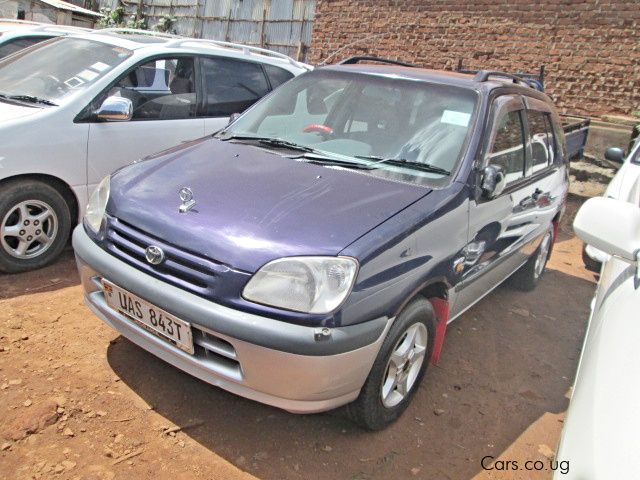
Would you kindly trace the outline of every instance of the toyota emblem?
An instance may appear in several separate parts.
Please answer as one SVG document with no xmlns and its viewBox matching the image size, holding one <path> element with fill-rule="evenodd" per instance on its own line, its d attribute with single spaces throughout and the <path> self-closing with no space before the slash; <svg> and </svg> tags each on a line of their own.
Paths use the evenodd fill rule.
<svg viewBox="0 0 640 480">
<path fill-rule="evenodd" d="M 158 265 L 162 263 L 165 259 L 165 255 L 163 250 L 159 247 L 151 245 L 153 246 L 148 246 L 145 250 L 145 257 L 147 262 L 153 265 Z"/>
</svg>

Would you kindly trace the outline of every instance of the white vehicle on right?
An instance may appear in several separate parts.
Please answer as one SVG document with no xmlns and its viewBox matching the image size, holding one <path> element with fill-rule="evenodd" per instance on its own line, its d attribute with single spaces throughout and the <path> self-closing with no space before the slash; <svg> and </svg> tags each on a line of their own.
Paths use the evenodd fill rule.
<svg viewBox="0 0 640 480">
<path fill-rule="evenodd" d="M 628 479 L 640 477 L 640 456 L 638 452 L 638 433 L 640 429 L 640 416 L 637 411 L 640 404 L 640 356 L 637 349 L 640 344 L 640 320 L 637 313 L 640 309 L 640 205 L 637 200 L 629 202 L 629 192 L 638 192 L 637 172 L 629 184 L 623 198 L 596 197 L 585 202 L 576 215 L 573 228 L 580 239 L 608 255 L 603 264 L 579 364 L 570 405 L 556 459 L 562 462 L 568 462 L 569 472 L 565 474 L 556 471 L 554 479 L 571 480 Z M 620 171 L 621 183 L 626 184 L 628 172 Z M 639 168 L 629 162 L 622 168 Z M 638 145 L 634 149 L 637 156 Z"/>
<path fill-rule="evenodd" d="M 640 137 L 638 137 L 626 158 L 623 149 L 615 147 L 608 148 L 604 153 L 604 157 L 611 162 L 622 164 L 618 171 L 607 188 L 603 196 L 609 198 L 613 198 L 633 203 L 640 206 L 640 183 L 638 180 L 640 177 Z M 583 251 L 583 260 L 587 268 L 596 271 L 600 269 L 600 264 L 604 262 L 608 259 L 609 255 L 602 251 L 587 243 Z"/>
</svg>

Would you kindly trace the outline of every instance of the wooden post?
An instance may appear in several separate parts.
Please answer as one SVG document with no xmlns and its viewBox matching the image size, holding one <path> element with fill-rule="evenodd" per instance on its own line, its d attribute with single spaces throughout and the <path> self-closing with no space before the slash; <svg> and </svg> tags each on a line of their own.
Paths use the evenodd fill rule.
<svg viewBox="0 0 640 480">
<path fill-rule="evenodd" d="M 233 2 L 230 2 L 229 6 L 229 10 L 227 18 L 227 22 L 225 34 L 225 41 L 229 41 L 230 40 L 229 36 L 229 32 L 231 20 L 232 10 L 233 6 Z"/>
<path fill-rule="evenodd" d="M 266 8 L 266 4 L 265 2 L 265 6 L 263 9 L 263 13 L 261 25 L 260 42 L 260 47 L 264 47 L 265 45 L 265 32 L 266 14 L 267 10 Z"/>
</svg>

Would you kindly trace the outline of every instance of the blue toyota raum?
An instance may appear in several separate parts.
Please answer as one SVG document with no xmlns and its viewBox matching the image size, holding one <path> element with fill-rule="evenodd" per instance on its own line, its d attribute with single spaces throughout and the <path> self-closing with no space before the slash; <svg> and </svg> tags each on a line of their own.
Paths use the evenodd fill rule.
<svg viewBox="0 0 640 480">
<path fill-rule="evenodd" d="M 498 72 L 452 73 L 395 65 L 356 63 L 317 68 L 284 84 L 212 136 L 184 144 L 128 166 L 105 178 L 91 197 L 83 223 L 74 230 L 73 243 L 88 305 L 97 316 L 135 343 L 185 372 L 236 394 L 296 413 L 320 412 L 343 406 L 353 421 L 373 430 L 393 422 L 407 407 L 430 362 L 438 361 L 447 324 L 506 279 L 524 289 L 533 289 L 541 278 L 554 241 L 568 191 L 568 157 L 560 121 L 549 98 L 521 78 Z"/>
</svg>

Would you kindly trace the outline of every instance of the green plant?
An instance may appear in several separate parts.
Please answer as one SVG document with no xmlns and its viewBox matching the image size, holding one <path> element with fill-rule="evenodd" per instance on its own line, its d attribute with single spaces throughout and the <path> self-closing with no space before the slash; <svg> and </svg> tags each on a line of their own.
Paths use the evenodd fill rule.
<svg viewBox="0 0 640 480">
<path fill-rule="evenodd" d="M 146 19 L 143 17 L 139 17 L 132 13 L 126 23 L 126 28 L 137 29 L 142 29 L 146 30 L 148 28 L 146 23 Z"/>
<path fill-rule="evenodd" d="M 132 14 L 125 20 L 125 10 L 123 5 L 119 5 L 113 9 L 106 7 L 101 8 L 100 12 L 103 16 L 98 22 L 98 28 L 120 28 L 143 29 L 147 29 L 146 19 L 140 13 Z"/>
<path fill-rule="evenodd" d="M 111 28 L 115 27 L 122 26 L 122 23 L 124 15 L 124 7 L 120 5 L 113 9 L 106 7 L 100 8 L 100 12 L 103 16 L 98 22 L 98 28 Z"/>
<path fill-rule="evenodd" d="M 160 17 L 158 23 L 154 27 L 154 29 L 161 32 L 170 33 L 177 33 L 173 27 L 177 20 L 176 17 L 169 14 L 165 14 Z"/>
</svg>

